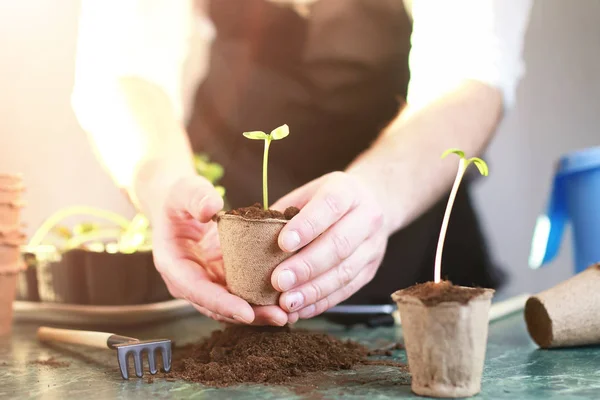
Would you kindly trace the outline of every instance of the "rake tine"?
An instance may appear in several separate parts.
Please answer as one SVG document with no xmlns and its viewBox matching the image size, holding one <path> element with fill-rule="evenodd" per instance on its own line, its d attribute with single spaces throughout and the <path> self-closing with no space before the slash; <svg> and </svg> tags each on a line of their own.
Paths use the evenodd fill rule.
<svg viewBox="0 0 600 400">
<path fill-rule="evenodd" d="M 133 349 L 133 355 L 135 371 L 137 377 L 141 378 L 143 375 L 143 364 L 141 351 L 137 349 Z"/>
<path fill-rule="evenodd" d="M 121 351 L 125 349 L 118 349 L 117 354 L 118 358 L 118 362 L 120 369 L 122 377 L 126 380 L 130 379 L 129 378 L 128 371 L 128 361 L 127 357 L 128 353 L 127 351 Z"/>
<path fill-rule="evenodd" d="M 165 343 L 161 343 L 160 346 L 163 363 L 163 371 L 168 373 L 171 369 L 171 348 Z"/>
<path fill-rule="evenodd" d="M 155 354 L 155 349 L 151 348 L 147 351 L 148 358 L 149 370 L 152 375 L 154 375 L 158 372 L 157 370 Z"/>
</svg>

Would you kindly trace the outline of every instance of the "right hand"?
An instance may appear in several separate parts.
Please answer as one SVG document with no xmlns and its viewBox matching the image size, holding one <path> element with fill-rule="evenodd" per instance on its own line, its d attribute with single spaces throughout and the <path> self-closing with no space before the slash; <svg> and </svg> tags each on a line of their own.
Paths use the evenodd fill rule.
<svg viewBox="0 0 600 400">
<path fill-rule="evenodd" d="M 288 314 L 277 306 L 252 306 L 241 298 L 230 293 L 226 287 L 223 264 L 216 223 L 210 219 L 224 206 L 223 200 L 209 181 L 200 176 L 189 176 L 181 179 L 171 186 L 161 210 L 153 219 L 153 249 L 155 265 L 162 276 L 170 292 L 174 297 L 188 300 L 201 313 L 218 321 L 264 325 L 283 325 L 296 322 L 298 318 L 297 313 Z"/>
</svg>

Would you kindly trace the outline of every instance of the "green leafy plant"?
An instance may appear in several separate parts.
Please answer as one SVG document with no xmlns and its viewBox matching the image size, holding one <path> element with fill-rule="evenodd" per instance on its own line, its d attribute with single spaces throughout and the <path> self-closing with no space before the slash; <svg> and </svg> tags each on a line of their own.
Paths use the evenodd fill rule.
<svg viewBox="0 0 600 400">
<path fill-rule="evenodd" d="M 264 145 L 263 168 L 263 206 L 265 210 L 268 209 L 268 177 L 267 173 L 268 159 L 268 154 L 271 141 L 276 140 L 281 140 L 289 135 L 289 128 L 287 124 L 285 124 L 273 130 L 270 134 L 260 131 L 244 132 L 243 134 L 246 138 L 254 140 L 264 140 L 265 146 Z"/>
<path fill-rule="evenodd" d="M 225 193 L 225 189 L 223 186 L 217 185 L 218 181 L 223 177 L 224 173 L 224 169 L 219 163 L 211 162 L 207 154 L 200 153 L 194 155 L 194 164 L 196 172 L 200 175 L 204 177 L 213 184 L 220 195 L 224 197 Z"/>
<path fill-rule="evenodd" d="M 474 157 L 466 159 L 464 151 L 452 147 L 444 152 L 441 157 L 442 159 L 451 154 L 455 154 L 459 156 L 459 163 L 456 177 L 448 201 L 443 220 L 437 247 L 436 254 L 434 272 L 434 282 L 437 283 L 441 281 L 441 266 L 443 247 L 447 231 L 451 211 L 461 182 L 466 170 L 470 164 L 474 164 L 483 176 L 487 176 L 489 172 L 487 164 L 480 158 Z"/>
<path fill-rule="evenodd" d="M 59 210 L 44 221 L 31 238 L 27 246 L 32 249 L 39 248 L 47 248 L 49 235 L 60 241 L 55 247 L 61 252 L 77 248 L 83 248 L 93 251 L 102 251 L 126 253 L 132 253 L 143 250 L 150 250 L 152 233 L 149 219 L 142 213 L 138 213 L 130 220 L 116 213 L 98 208 L 86 206 L 73 206 Z M 211 162 L 207 154 L 194 154 L 194 163 L 196 172 L 211 182 L 223 198 L 226 191 L 223 187 L 215 184 L 224 176 L 224 168 L 217 163 Z M 77 215 L 104 221 L 104 223 L 85 221 L 75 224 L 70 228 L 62 224 L 63 220 Z"/>
</svg>

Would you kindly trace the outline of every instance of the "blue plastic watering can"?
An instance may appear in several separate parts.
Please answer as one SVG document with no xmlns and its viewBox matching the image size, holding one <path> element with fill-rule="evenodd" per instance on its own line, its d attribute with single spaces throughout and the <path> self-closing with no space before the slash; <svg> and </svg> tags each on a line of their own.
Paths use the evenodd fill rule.
<svg viewBox="0 0 600 400">
<path fill-rule="evenodd" d="M 548 203 L 546 213 L 538 217 L 533 236 L 529 262 L 530 268 L 538 268 L 554 259 L 558 253 L 564 231 L 567 224 L 571 225 L 575 266 L 575 273 L 579 273 L 592 264 L 600 261 L 600 147 L 594 147 L 567 154 L 560 158 L 553 181 L 551 196 Z"/>
</svg>

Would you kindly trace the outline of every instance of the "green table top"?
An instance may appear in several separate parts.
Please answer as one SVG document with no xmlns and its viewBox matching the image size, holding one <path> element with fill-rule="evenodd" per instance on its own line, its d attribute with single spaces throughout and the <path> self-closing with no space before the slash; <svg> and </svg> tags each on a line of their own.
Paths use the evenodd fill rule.
<svg viewBox="0 0 600 400">
<path fill-rule="evenodd" d="M 336 399 L 368 398 L 373 399 L 419 398 L 410 392 L 409 375 L 393 367 L 377 366 L 365 366 L 356 371 L 331 373 L 317 389 L 307 392 L 292 387 L 255 385 L 216 389 L 183 382 L 168 382 L 158 378 L 151 384 L 145 379 L 132 378 L 129 382 L 122 380 L 117 368 L 115 352 L 108 350 L 42 345 L 35 340 L 36 325 L 15 324 L 12 336 L 0 338 L 0 399 L 19 399 L 34 398 L 53 399 L 82 398 L 106 399 L 117 398 L 138 399 L 159 398 L 240 399 L 299 398 Z M 481 392 L 476 398 L 495 399 L 596 399 L 600 397 L 600 347 L 555 350 L 549 351 L 539 350 L 527 334 L 521 312 L 492 323 L 490 327 L 486 361 Z M 199 315 L 155 326 L 117 332 L 143 339 L 168 337 L 179 343 L 195 341 L 219 326 L 214 322 Z M 318 319 L 301 322 L 299 326 L 310 329 L 323 329 L 342 338 L 351 338 L 372 346 L 385 341 L 401 340 L 401 328 L 357 328 L 346 330 Z M 59 368 L 37 365 L 30 362 L 50 357 L 70 362 L 69 367 Z M 405 361 L 405 351 L 396 351 L 392 359 Z"/>
</svg>

